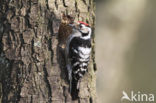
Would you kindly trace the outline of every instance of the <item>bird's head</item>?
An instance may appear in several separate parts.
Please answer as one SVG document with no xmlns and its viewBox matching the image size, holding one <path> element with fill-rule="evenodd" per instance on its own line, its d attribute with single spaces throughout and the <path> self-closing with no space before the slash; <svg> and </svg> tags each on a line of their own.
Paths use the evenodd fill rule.
<svg viewBox="0 0 156 103">
<path fill-rule="evenodd" d="M 91 29 L 89 25 L 89 24 L 86 23 L 81 21 L 78 21 L 78 28 L 79 30 L 82 34 L 82 36 L 86 36 L 90 34 L 91 34 Z"/>
<path fill-rule="evenodd" d="M 91 35 L 92 31 L 90 26 L 88 26 L 90 25 L 86 23 L 81 21 L 77 21 L 79 22 L 74 22 L 73 24 L 69 24 L 72 28 L 73 26 L 73 30 L 79 31 L 81 33 L 80 37 L 86 39 L 90 39 L 91 37 Z"/>
</svg>

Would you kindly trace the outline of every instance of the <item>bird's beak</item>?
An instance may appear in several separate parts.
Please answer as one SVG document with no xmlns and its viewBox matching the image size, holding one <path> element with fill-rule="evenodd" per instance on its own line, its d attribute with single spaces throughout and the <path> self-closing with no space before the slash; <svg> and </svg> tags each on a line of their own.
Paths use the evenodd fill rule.
<svg viewBox="0 0 156 103">
<path fill-rule="evenodd" d="M 74 28 L 78 28 L 79 27 L 79 23 L 74 22 L 74 23 L 68 25 Z"/>
<path fill-rule="evenodd" d="M 74 24 L 68 24 L 69 26 L 74 27 Z"/>
</svg>

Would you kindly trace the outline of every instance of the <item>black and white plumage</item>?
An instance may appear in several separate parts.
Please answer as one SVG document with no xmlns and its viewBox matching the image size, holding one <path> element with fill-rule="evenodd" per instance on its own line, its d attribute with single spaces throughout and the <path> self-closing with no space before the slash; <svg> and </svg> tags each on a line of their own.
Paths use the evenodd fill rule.
<svg viewBox="0 0 156 103">
<path fill-rule="evenodd" d="M 70 91 L 73 99 L 76 99 L 78 97 L 79 87 L 79 80 L 83 77 L 86 72 L 88 68 L 88 64 L 90 59 L 91 49 L 91 29 L 88 25 L 88 24 L 81 22 L 79 22 L 78 27 L 79 28 L 77 28 L 73 26 L 73 32 L 69 37 L 67 41 L 66 48 L 66 62 L 68 73 L 70 84 Z"/>
</svg>

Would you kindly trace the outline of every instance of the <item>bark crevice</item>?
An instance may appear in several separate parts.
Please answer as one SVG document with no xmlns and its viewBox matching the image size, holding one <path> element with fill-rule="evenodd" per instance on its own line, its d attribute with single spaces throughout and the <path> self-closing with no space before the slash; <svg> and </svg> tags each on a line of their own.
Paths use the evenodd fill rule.
<svg viewBox="0 0 156 103">
<path fill-rule="evenodd" d="M 49 76 L 48 75 L 47 69 L 45 65 L 45 62 L 43 67 L 44 75 L 44 79 L 48 89 L 48 103 L 52 103 L 52 91 L 51 86 L 48 79 Z"/>
</svg>

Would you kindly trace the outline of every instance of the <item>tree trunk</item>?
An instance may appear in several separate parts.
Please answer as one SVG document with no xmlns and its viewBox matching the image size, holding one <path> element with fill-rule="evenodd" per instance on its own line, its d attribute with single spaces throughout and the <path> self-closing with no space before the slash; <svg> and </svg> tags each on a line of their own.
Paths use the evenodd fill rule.
<svg viewBox="0 0 156 103">
<path fill-rule="evenodd" d="M 88 72 L 86 74 L 82 80 L 80 84 L 79 100 L 72 101 L 69 91 L 69 83 L 67 77 L 67 71 L 64 64 L 64 59 L 63 55 L 58 46 L 58 38 L 57 40 L 58 31 L 61 20 L 61 14 L 64 13 L 70 15 L 74 15 L 75 21 L 80 20 L 87 22 L 94 27 L 94 21 L 95 17 L 94 13 L 95 5 L 93 0 L 0 0 L 0 102 L 3 103 L 74 103 L 96 103 L 96 90 L 95 83 L 96 85 L 95 70 L 96 68 L 94 58 L 94 39 L 92 45 L 93 49 L 92 56 Z"/>
</svg>

